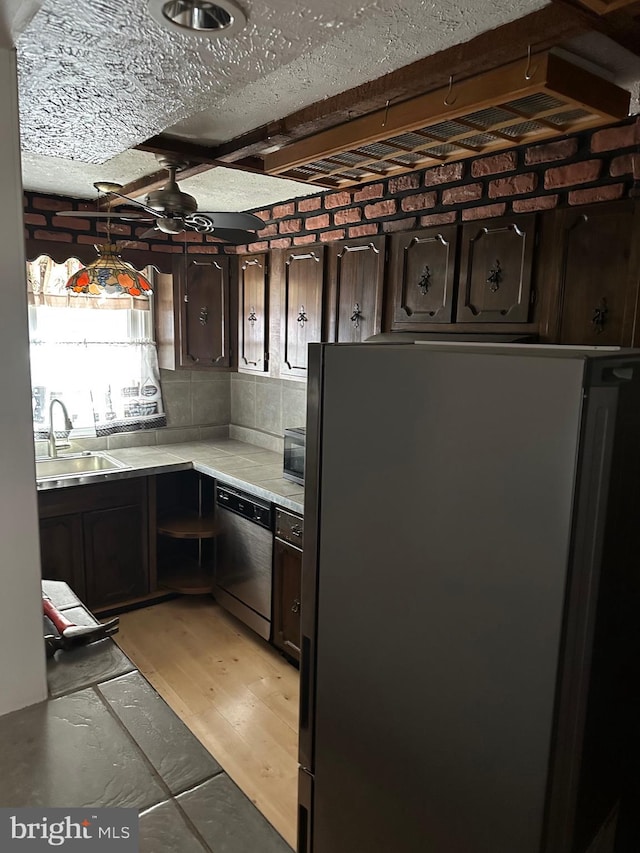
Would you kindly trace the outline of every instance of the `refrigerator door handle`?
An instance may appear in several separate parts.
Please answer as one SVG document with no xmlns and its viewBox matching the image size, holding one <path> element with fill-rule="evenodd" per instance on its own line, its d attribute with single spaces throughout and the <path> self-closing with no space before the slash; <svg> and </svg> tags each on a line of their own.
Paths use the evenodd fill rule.
<svg viewBox="0 0 640 853">
<path fill-rule="evenodd" d="M 312 833 L 311 829 L 312 819 L 313 783 L 313 776 L 300 767 L 299 772 L 298 799 L 298 808 L 297 853 L 312 853 Z"/>
<path fill-rule="evenodd" d="M 312 703 L 313 699 L 311 687 L 312 683 L 312 644 L 311 639 L 303 634 L 301 638 L 300 688 L 299 745 L 299 761 L 302 767 L 307 768 L 312 767 Z"/>
</svg>

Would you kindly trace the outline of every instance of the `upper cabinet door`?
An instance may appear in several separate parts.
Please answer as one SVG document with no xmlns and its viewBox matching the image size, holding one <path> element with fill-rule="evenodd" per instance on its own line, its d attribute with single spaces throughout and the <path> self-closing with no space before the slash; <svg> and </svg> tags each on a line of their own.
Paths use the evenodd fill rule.
<svg viewBox="0 0 640 853">
<path fill-rule="evenodd" d="M 249 255 L 239 258 L 239 343 L 238 370 L 242 372 L 263 373 L 268 370 L 268 346 L 267 342 L 268 324 L 267 295 L 267 255 L 263 254 Z"/>
<path fill-rule="evenodd" d="M 231 364 L 231 357 L 229 337 L 230 311 L 229 259 L 225 256 L 203 255 L 199 256 L 189 256 L 186 269 L 181 265 L 177 266 L 180 273 L 180 322 L 181 366 L 229 368 Z"/>
<path fill-rule="evenodd" d="M 311 246 L 299 251 L 287 251 L 285 255 L 283 280 L 284 290 L 282 300 L 282 355 L 281 376 L 307 377 L 307 347 L 309 342 L 317 342 L 321 341 L 324 246 Z"/>
<path fill-rule="evenodd" d="M 462 230 L 461 265 L 457 312 L 457 322 L 525 323 L 529 320 L 532 274 L 535 244 L 535 213 L 521 217 L 503 218 L 483 222 L 466 224 Z"/>
<path fill-rule="evenodd" d="M 385 236 L 333 243 L 328 249 L 328 333 L 327 340 L 342 342 L 359 342 L 381 331 L 382 300 L 385 258 Z"/>
<path fill-rule="evenodd" d="M 555 272 L 559 280 L 559 310 L 553 313 L 560 316 L 558 339 L 561 344 L 633 346 L 634 317 L 638 291 L 640 212 L 630 201 L 621 203 L 591 205 L 580 210 L 570 209 L 561 211 L 556 231 L 557 242 Z"/>
<path fill-rule="evenodd" d="M 425 324 L 440 323 L 450 323 L 452 319 L 453 291 L 456 269 L 457 229 L 455 225 L 442 228 L 425 229 L 393 235 L 391 241 L 390 276 L 393 292 L 393 311 L 391 329 L 418 331 Z"/>
</svg>

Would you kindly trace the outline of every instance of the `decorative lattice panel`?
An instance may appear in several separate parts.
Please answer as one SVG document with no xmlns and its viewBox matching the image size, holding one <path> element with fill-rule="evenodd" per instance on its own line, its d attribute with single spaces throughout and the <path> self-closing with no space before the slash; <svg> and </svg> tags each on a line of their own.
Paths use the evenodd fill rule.
<svg viewBox="0 0 640 853">
<path fill-rule="evenodd" d="M 619 120 L 628 114 L 630 97 L 629 92 L 551 53 L 543 53 L 386 108 L 291 144 L 265 156 L 265 172 L 327 187 L 343 187 L 555 137 Z"/>
</svg>

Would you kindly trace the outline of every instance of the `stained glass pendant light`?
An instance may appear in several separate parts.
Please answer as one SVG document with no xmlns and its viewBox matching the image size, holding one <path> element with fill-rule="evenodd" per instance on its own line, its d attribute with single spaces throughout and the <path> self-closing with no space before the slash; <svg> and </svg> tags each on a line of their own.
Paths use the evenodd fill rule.
<svg viewBox="0 0 640 853">
<path fill-rule="evenodd" d="M 153 290 L 149 281 L 132 266 L 121 259 L 117 246 L 114 242 L 101 245 L 94 245 L 99 257 L 90 264 L 79 270 L 70 277 L 65 288 L 72 293 L 99 296 L 149 296 Z"/>
</svg>

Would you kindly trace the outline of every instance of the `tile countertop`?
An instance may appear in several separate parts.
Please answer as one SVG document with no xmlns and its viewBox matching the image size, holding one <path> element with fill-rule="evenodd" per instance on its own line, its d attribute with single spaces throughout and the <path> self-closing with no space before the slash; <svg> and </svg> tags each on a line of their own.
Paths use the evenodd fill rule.
<svg viewBox="0 0 640 853">
<path fill-rule="evenodd" d="M 95 483 L 105 480 L 164 473 L 170 471 L 192 468 L 232 487 L 240 489 L 297 513 L 303 514 L 304 487 L 282 477 L 282 456 L 275 452 L 266 450 L 255 445 L 232 439 L 216 439 L 189 443 L 134 447 L 108 451 L 108 455 L 126 465 L 128 469 L 83 478 L 82 483 Z M 39 489 L 78 485 L 78 480 L 56 480 L 37 483 Z"/>
<path fill-rule="evenodd" d="M 5 807 L 136 807 L 139 813 L 140 853 L 294 853 L 289 846 L 236 785 L 109 637 L 90 645 L 58 653 L 47 662 L 49 700 L 0 717 L 0 803 Z M 77 624 L 97 624 L 94 618 L 64 582 L 43 581 L 43 589 L 65 616 Z"/>
</svg>

